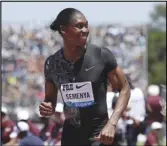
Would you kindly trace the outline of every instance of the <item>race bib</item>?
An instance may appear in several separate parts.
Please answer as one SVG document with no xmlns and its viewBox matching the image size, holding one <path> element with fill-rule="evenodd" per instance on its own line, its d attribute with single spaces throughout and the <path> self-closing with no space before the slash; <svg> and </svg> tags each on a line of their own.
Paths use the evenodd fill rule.
<svg viewBox="0 0 167 146">
<path fill-rule="evenodd" d="M 61 89 L 62 97 L 64 101 L 65 104 L 69 107 L 78 107 L 83 108 L 81 107 L 86 107 L 90 106 L 94 104 L 94 98 L 93 93 L 92 86 L 91 82 L 79 82 L 77 83 L 73 83 L 61 84 Z"/>
</svg>

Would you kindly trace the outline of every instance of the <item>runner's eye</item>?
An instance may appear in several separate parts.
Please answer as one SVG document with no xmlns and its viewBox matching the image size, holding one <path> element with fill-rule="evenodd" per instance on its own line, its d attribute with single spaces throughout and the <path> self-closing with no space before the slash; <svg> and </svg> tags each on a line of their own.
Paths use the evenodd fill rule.
<svg viewBox="0 0 167 146">
<path fill-rule="evenodd" d="M 84 25 L 79 23 L 74 26 L 78 28 L 81 29 L 85 26 Z"/>
<path fill-rule="evenodd" d="M 74 26 L 77 28 L 82 29 L 84 27 L 88 28 L 88 23 L 84 24 L 82 23 L 78 23 Z"/>
</svg>

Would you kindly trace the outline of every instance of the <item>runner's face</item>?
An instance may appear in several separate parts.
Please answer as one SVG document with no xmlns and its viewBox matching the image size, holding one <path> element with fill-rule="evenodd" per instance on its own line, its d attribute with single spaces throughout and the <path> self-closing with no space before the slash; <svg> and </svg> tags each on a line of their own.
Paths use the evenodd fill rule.
<svg viewBox="0 0 167 146">
<path fill-rule="evenodd" d="M 69 43 L 75 45 L 79 45 L 77 46 L 84 47 L 86 45 L 87 39 L 89 32 L 88 26 L 88 22 L 83 14 L 79 13 L 77 13 L 73 15 L 72 21 L 70 25 L 68 25 L 65 33 L 64 38 Z"/>
</svg>

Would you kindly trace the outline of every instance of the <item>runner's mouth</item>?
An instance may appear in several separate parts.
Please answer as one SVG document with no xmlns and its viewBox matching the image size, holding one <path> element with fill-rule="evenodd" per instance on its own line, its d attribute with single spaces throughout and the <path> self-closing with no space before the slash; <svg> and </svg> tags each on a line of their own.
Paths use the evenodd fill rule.
<svg viewBox="0 0 167 146">
<path fill-rule="evenodd" d="M 85 39 L 87 39 L 88 38 L 88 34 L 86 33 L 81 33 L 80 38 Z"/>
<path fill-rule="evenodd" d="M 80 38 L 85 40 L 86 38 L 87 40 L 87 36 L 81 36 Z"/>
</svg>

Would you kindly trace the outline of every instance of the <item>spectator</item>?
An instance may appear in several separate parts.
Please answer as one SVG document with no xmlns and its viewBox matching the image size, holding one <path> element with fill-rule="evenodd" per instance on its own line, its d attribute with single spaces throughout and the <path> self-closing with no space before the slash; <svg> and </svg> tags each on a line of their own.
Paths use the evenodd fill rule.
<svg viewBox="0 0 167 146">
<path fill-rule="evenodd" d="M 115 137 L 114 140 L 113 145 L 118 146 L 122 146 L 126 144 L 126 138 L 125 140 L 126 137 L 125 136 L 126 132 L 125 134 L 126 130 L 126 122 L 123 116 L 119 119 L 119 120 L 117 124 Z M 115 107 L 118 99 L 119 94 L 115 94 L 115 95 L 112 101 L 112 109 L 113 111 Z M 126 110 L 128 111 L 130 109 L 127 108 Z"/>
<path fill-rule="evenodd" d="M 147 118 L 148 125 L 150 125 L 154 122 L 161 122 L 159 123 L 163 122 L 163 115 L 161 113 L 162 108 L 161 103 L 161 99 L 162 99 L 159 94 L 160 94 L 160 88 L 156 85 L 150 85 L 148 88 L 148 94 L 147 103 L 147 107 L 148 105 L 150 109 L 148 113 Z"/>
<path fill-rule="evenodd" d="M 62 132 L 63 124 L 65 119 L 63 111 L 63 104 L 61 103 L 57 103 L 55 111 L 56 111 L 54 116 L 55 120 L 54 118 L 54 122 L 53 124 L 49 126 L 49 131 L 47 131 L 51 134 L 49 134 L 50 136 L 47 141 L 47 143 L 51 146 L 55 146 L 53 145 L 59 144 L 60 146 Z"/>
<path fill-rule="evenodd" d="M 162 128 L 162 124 L 158 122 L 153 122 L 151 125 L 151 131 L 148 133 L 146 142 L 145 142 L 144 146 L 159 146 L 163 144 L 159 141 L 161 141 L 163 139 L 159 137 L 161 137 L 161 133 L 160 135 Z"/>
<path fill-rule="evenodd" d="M 1 125 L 2 139 L 2 143 L 4 144 L 9 142 L 10 140 L 10 135 L 13 130 L 15 123 L 9 118 L 7 108 L 3 106 L 2 105 L 1 112 L 1 119 L 2 117 L 1 121 Z"/>
<path fill-rule="evenodd" d="M 55 125 L 54 124 L 49 118 L 41 117 L 40 120 L 41 124 L 43 124 L 43 127 L 40 132 L 39 136 L 43 141 L 47 141 L 49 138 L 51 134 L 49 131 L 50 131 L 50 127 L 54 127 L 51 125 Z"/>
<path fill-rule="evenodd" d="M 27 123 L 22 121 L 21 121 L 17 123 L 18 131 L 18 139 L 20 139 L 20 141 L 19 146 L 44 146 L 44 144 L 42 140 L 38 137 L 34 135 L 30 132 L 29 131 L 29 127 Z"/>
<path fill-rule="evenodd" d="M 127 76 L 128 81 L 131 89 L 131 94 L 129 102 L 129 105 L 128 105 L 130 109 L 127 113 L 126 118 L 128 119 L 127 122 L 126 137 L 127 135 L 127 145 L 130 146 L 136 146 L 137 140 L 138 135 L 142 132 L 141 129 L 143 124 L 142 124 L 144 120 L 146 115 L 145 106 L 145 101 L 144 94 L 140 88 L 135 88 L 132 83 L 129 77 Z"/>
<path fill-rule="evenodd" d="M 39 131 L 35 124 L 33 124 L 29 118 L 29 115 L 27 111 L 20 111 L 18 114 L 18 120 L 21 121 L 26 122 L 29 126 L 29 128 L 30 132 L 37 136 L 39 136 Z"/>
</svg>

